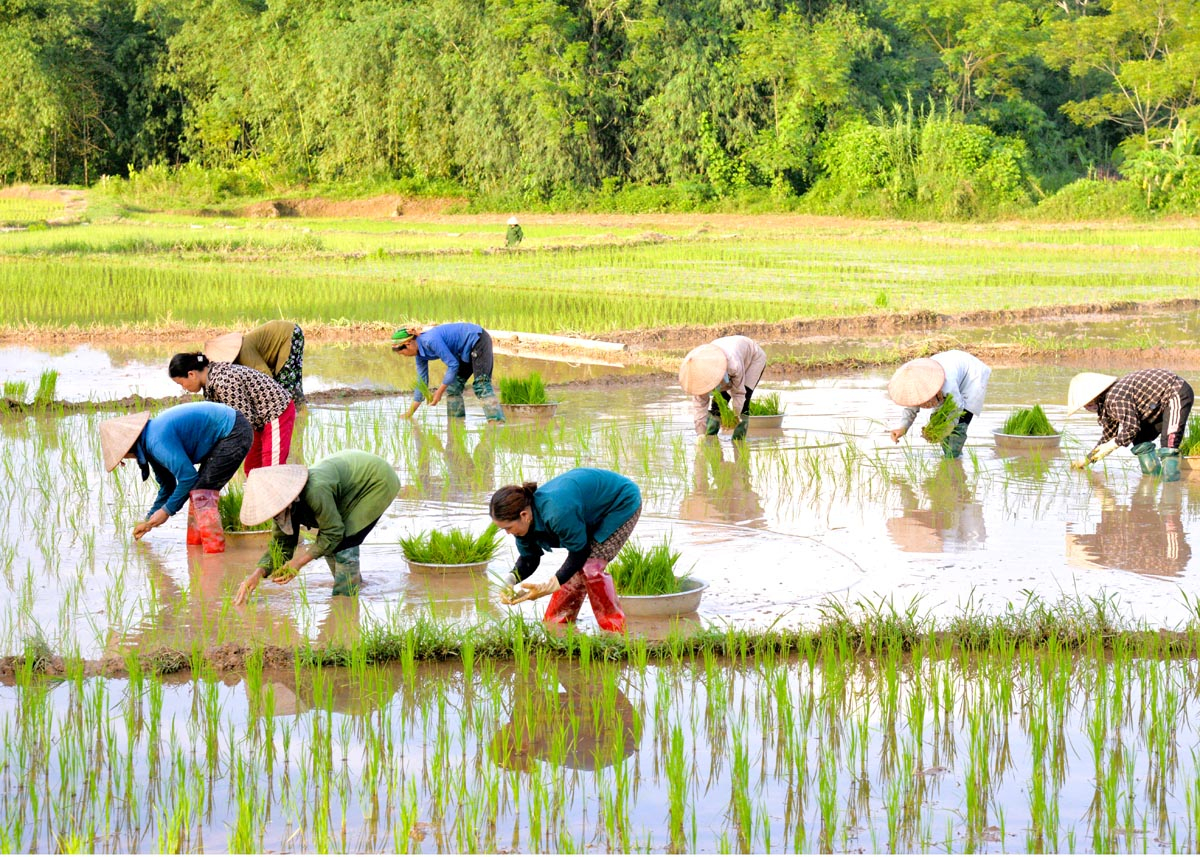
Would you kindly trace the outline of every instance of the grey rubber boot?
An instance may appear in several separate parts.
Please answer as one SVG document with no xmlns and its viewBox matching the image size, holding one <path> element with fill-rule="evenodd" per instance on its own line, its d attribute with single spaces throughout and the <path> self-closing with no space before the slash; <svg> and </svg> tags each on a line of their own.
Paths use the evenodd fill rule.
<svg viewBox="0 0 1200 857">
<path fill-rule="evenodd" d="M 1134 455 L 1138 457 L 1140 467 L 1143 474 L 1152 476 L 1159 475 L 1162 469 L 1156 452 L 1155 445 L 1151 440 L 1134 445 L 1131 450 Z M 1176 471 L 1179 465 L 1176 461 Z"/>
<path fill-rule="evenodd" d="M 465 418 L 466 414 L 465 403 L 463 398 L 464 382 L 457 378 L 447 386 L 445 397 L 446 401 L 447 415 L 452 418 Z"/>
<path fill-rule="evenodd" d="M 326 557 L 327 562 L 334 577 L 334 585 L 332 594 L 336 596 L 356 596 L 363 582 L 360 572 L 359 553 L 359 547 L 355 546 Z"/>
<path fill-rule="evenodd" d="M 1179 454 L 1178 449 L 1163 448 L 1158 450 L 1157 455 L 1161 462 L 1161 471 L 1164 482 L 1178 482 L 1181 478 Z"/>
<path fill-rule="evenodd" d="M 943 453 L 945 459 L 960 459 L 967 435 L 967 428 L 963 423 L 959 422 L 954 428 L 951 434 L 941 442 Z"/>
<path fill-rule="evenodd" d="M 482 375 L 477 375 L 473 382 L 473 389 L 483 408 L 488 421 L 505 422 L 505 417 L 501 406 L 492 386 L 490 376 Z"/>
</svg>

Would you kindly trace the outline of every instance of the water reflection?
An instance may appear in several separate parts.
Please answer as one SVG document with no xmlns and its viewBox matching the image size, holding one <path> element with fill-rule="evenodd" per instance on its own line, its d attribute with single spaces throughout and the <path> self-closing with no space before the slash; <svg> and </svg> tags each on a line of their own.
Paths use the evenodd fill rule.
<svg viewBox="0 0 1200 857">
<path fill-rule="evenodd" d="M 1093 490 L 1100 503 L 1101 513 L 1093 533 L 1071 533 L 1069 524 L 1066 539 L 1067 562 L 1077 567 L 1115 569 L 1156 576 L 1178 576 L 1184 571 L 1191 557 L 1191 549 L 1186 540 L 1182 517 L 1185 488 L 1179 483 L 1164 483 L 1158 498 L 1159 479 L 1144 476 L 1140 479 L 1127 504 L 1119 503 L 1117 495 L 1105 484 L 1103 475 L 1092 474 Z"/>
<path fill-rule="evenodd" d="M 922 481 L 919 492 L 911 482 L 901 477 L 892 478 L 900 494 L 901 515 L 888 518 L 887 529 L 890 537 L 899 549 L 906 552 L 938 553 L 945 551 L 982 549 L 987 538 L 982 503 L 977 501 L 973 487 L 967 479 L 961 459 L 940 461 L 932 475 Z"/>
<path fill-rule="evenodd" d="M 754 528 L 765 528 L 766 520 L 763 505 L 752 485 L 750 469 L 749 447 L 744 444 L 734 444 L 732 450 L 732 460 L 727 460 L 724 444 L 706 440 L 697 446 L 693 463 L 691 486 L 681 504 L 679 515 L 680 519 L 707 522 L 714 521 L 732 523 Z"/>
<path fill-rule="evenodd" d="M 617 684 L 621 674 L 615 666 L 606 665 L 583 670 L 576 667 L 559 668 L 554 679 L 543 679 L 534 674 L 513 669 L 512 708 L 509 722 L 498 729 L 488 744 L 488 756 L 497 766 L 511 770 L 531 771 L 539 760 L 577 770 L 591 771 L 611 766 L 632 755 L 638 748 L 641 737 L 641 725 L 633 706 Z"/>
<path fill-rule="evenodd" d="M 484 427 L 472 449 L 470 441 L 472 435 L 461 420 L 447 420 L 445 426 L 437 427 L 413 422 L 412 429 L 416 451 L 415 484 L 402 490 L 405 496 L 427 498 L 436 497 L 446 501 L 465 503 L 476 503 L 480 495 L 492 492 L 496 485 L 495 470 L 497 433 L 504 431 L 504 427 Z"/>
</svg>

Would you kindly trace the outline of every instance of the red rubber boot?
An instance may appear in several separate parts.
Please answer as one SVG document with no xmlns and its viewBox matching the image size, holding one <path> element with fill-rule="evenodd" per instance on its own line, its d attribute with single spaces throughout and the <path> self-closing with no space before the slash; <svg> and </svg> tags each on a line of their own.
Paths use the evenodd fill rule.
<svg viewBox="0 0 1200 857">
<path fill-rule="evenodd" d="M 544 621 L 552 624 L 565 625 L 574 623 L 585 598 L 587 591 L 582 572 L 574 575 L 551 596 L 549 605 L 544 616 Z"/>
<path fill-rule="evenodd" d="M 225 551 L 225 540 L 218 507 L 218 491 L 205 489 L 190 492 L 190 498 L 192 506 L 195 510 L 201 542 L 205 553 L 220 553 Z"/>
<path fill-rule="evenodd" d="M 597 558 L 590 558 L 577 577 L 582 576 L 591 605 L 598 624 L 604 630 L 616 633 L 625 633 L 625 616 L 619 602 L 611 575 L 606 570 L 607 562 Z"/>
<path fill-rule="evenodd" d="M 197 524 L 195 509 L 190 501 L 188 505 L 187 530 L 186 543 L 189 545 L 199 545 L 203 542 Z"/>
</svg>

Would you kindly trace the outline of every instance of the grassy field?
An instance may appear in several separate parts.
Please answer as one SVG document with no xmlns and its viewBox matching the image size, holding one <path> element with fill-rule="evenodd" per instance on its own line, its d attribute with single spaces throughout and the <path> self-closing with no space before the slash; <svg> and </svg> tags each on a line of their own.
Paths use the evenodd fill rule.
<svg viewBox="0 0 1200 857">
<path fill-rule="evenodd" d="M 822 318 L 923 309 L 946 312 L 1190 297 L 1200 270 L 1200 231 L 1195 224 L 975 225 L 893 223 L 771 216 L 545 216 L 524 220 L 526 240 L 518 251 L 503 251 L 504 218 L 489 216 L 431 217 L 425 222 L 390 220 L 201 218 L 169 214 L 139 214 L 61 228 L 0 234 L 0 311 L 8 329 L 152 325 L 168 321 L 203 326 L 285 317 L 311 323 L 470 319 L 495 328 L 598 334 L 678 325 Z"/>
</svg>

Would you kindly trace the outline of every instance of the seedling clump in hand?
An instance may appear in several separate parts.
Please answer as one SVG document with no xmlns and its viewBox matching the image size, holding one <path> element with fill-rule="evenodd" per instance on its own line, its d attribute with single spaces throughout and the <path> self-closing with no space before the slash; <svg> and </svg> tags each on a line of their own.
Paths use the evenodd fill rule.
<svg viewBox="0 0 1200 857">
<path fill-rule="evenodd" d="M 922 430 L 922 437 L 927 441 L 934 444 L 939 444 L 952 433 L 963 412 L 951 394 L 947 394 L 941 404 L 933 411 L 927 424 Z"/>
</svg>

